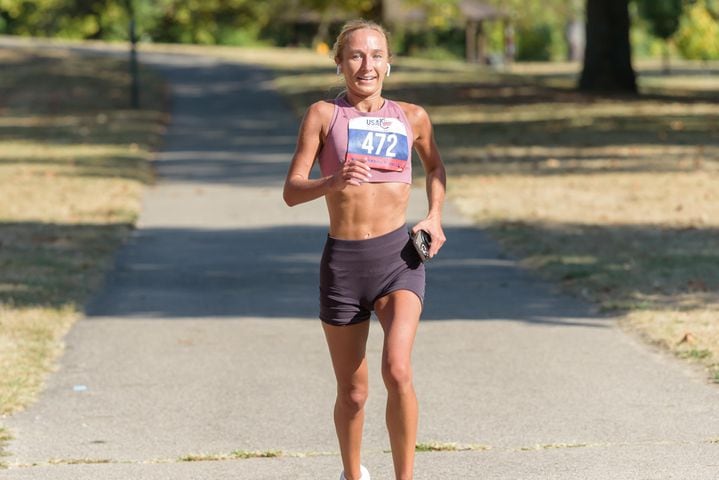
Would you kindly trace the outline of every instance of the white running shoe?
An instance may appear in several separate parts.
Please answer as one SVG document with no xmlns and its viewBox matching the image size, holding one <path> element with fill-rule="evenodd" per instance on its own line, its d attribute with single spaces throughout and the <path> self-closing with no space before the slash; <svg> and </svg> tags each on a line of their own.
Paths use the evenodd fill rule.
<svg viewBox="0 0 719 480">
<path fill-rule="evenodd" d="M 362 465 L 360 467 L 361 475 L 361 479 L 359 480 L 371 480 L 370 475 L 367 469 Z M 343 471 L 340 476 L 340 480 L 346 480 L 346 478 Z"/>
</svg>

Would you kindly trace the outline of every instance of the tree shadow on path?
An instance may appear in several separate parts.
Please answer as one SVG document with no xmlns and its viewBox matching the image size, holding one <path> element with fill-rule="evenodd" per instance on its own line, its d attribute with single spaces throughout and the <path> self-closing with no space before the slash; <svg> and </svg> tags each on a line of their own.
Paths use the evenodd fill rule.
<svg viewBox="0 0 719 480">
<path fill-rule="evenodd" d="M 316 226 L 284 226 L 267 228 L 229 230 L 151 229 L 139 230 L 118 258 L 117 266 L 101 295 L 87 307 L 88 317 L 160 318 L 251 317 L 317 319 L 319 262 L 327 228 Z M 428 265 L 427 295 L 423 320 L 469 319 L 474 320 L 502 319 L 541 324 L 605 326 L 606 319 L 599 318 L 580 302 L 554 294 L 540 281 L 503 256 L 483 233 L 472 227 L 447 227 L 446 232 L 450 241 L 440 255 Z"/>
</svg>

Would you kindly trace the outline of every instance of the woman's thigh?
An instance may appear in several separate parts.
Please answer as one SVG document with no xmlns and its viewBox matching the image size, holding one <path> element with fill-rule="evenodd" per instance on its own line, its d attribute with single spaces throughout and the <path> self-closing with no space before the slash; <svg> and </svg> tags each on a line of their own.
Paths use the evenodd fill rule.
<svg viewBox="0 0 719 480">
<path fill-rule="evenodd" d="M 323 322 L 322 324 L 329 349 L 335 374 L 339 387 L 351 387 L 366 386 L 368 381 L 366 354 L 366 346 L 370 321 L 365 321 L 360 323 L 344 326 L 335 326 Z"/>
<path fill-rule="evenodd" d="M 422 304 L 419 298 L 414 292 L 407 290 L 397 290 L 375 301 L 375 311 L 385 333 L 383 360 L 383 364 L 405 364 L 409 363 L 422 309 Z"/>
</svg>

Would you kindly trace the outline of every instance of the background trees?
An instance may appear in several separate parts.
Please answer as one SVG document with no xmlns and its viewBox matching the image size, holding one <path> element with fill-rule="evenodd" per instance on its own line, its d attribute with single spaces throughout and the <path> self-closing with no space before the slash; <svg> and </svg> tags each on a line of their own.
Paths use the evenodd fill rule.
<svg viewBox="0 0 719 480">
<path fill-rule="evenodd" d="M 663 50 L 664 70 L 669 71 L 669 47 L 667 43 L 676 32 L 679 26 L 680 20 L 684 6 L 684 0 L 638 0 L 639 11 L 643 18 L 647 20 L 651 33 L 664 41 Z"/>
<path fill-rule="evenodd" d="M 343 18 L 358 16 L 380 20 L 391 9 L 401 8 L 424 12 L 415 23 L 398 25 L 394 29 L 397 52 L 464 58 L 464 23 L 457 7 L 459 0 L 229 0 L 0 0 L 0 33 L 114 40 L 126 40 L 128 15 L 125 2 L 132 1 L 135 7 L 139 33 L 143 41 L 244 45 L 262 43 L 279 45 L 330 42 Z M 680 55 L 687 58 L 708 60 L 719 58 L 719 0 L 609 0 L 602 2 L 591 0 L 480 0 L 511 13 L 517 60 L 548 60 L 579 59 L 584 51 L 581 47 L 585 20 L 589 21 L 593 38 L 605 29 L 615 32 L 619 29 L 630 28 L 624 15 L 620 24 L 606 23 L 616 21 L 614 16 L 602 14 L 604 10 L 621 6 L 621 12 L 628 6 L 631 31 L 645 33 L 631 35 L 635 52 L 656 52 L 663 43 L 665 55 Z M 503 22 L 488 22 L 488 51 L 501 54 L 506 32 Z"/>
<path fill-rule="evenodd" d="M 676 47 L 684 58 L 696 60 L 706 60 L 719 59 L 719 0 L 699 0 L 690 5 L 685 14 L 680 20 L 679 29 L 676 35 Z"/>
</svg>

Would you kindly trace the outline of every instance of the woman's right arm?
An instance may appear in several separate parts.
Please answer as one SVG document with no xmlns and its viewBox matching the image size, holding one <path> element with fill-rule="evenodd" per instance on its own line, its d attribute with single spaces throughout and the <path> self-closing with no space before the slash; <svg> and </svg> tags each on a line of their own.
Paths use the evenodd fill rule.
<svg viewBox="0 0 719 480">
<path fill-rule="evenodd" d="M 299 131 L 296 149 L 289 168 L 284 187 L 283 196 L 285 202 L 291 206 L 310 201 L 323 196 L 330 192 L 342 190 L 349 185 L 358 186 L 369 178 L 370 167 L 361 162 L 345 163 L 342 168 L 333 175 L 317 179 L 310 179 L 309 175 L 322 143 L 323 127 L 331 119 L 333 105 L 323 102 L 317 102 L 308 108 Z"/>
</svg>

